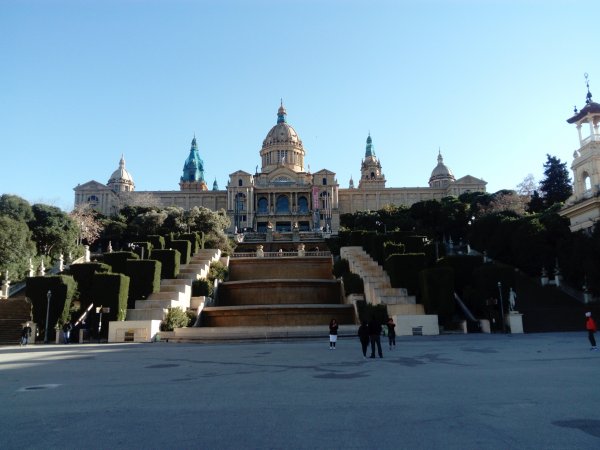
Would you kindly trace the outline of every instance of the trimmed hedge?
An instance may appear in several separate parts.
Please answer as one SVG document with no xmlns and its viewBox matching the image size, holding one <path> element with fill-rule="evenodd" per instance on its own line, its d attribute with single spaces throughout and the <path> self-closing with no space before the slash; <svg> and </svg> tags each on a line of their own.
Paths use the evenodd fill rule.
<svg viewBox="0 0 600 450">
<path fill-rule="evenodd" d="M 135 300 L 144 300 L 152 293 L 160 291 L 160 285 L 161 263 L 156 260 L 139 260 L 131 259 L 127 261 L 125 274 L 130 277 L 127 305 L 129 309 L 135 309 Z"/>
<path fill-rule="evenodd" d="M 130 280 L 129 277 L 121 273 L 103 273 L 94 275 L 92 286 L 94 290 L 94 303 L 97 308 L 101 306 L 110 308 L 110 312 L 103 316 L 103 320 L 112 321 L 118 320 L 120 321 L 125 320 L 127 308 L 127 303 Z"/>
<path fill-rule="evenodd" d="M 384 269 L 388 274 L 390 278 L 391 286 L 397 288 L 406 288 L 411 295 L 419 295 L 418 273 L 426 267 L 426 256 L 422 253 L 415 254 L 391 255 L 385 262 Z"/>
<path fill-rule="evenodd" d="M 369 322 L 374 319 L 378 321 L 382 325 L 386 323 L 388 318 L 387 307 L 383 304 L 373 305 L 375 304 L 368 303 L 364 300 L 360 300 L 356 302 L 359 319 L 361 323 L 365 322 Z"/>
<path fill-rule="evenodd" d="M 187 240 L 172 240 L 169 245 L 169 247 L 176 250 L 180 252 L 180 264 L 184 265 L 189 263 L 191 254 L 191 243 Z"/>
<path fill-rule="evenodd" d="M 48 301 L 46 292 L 51 291 L 50 307 L 48 313 L 48 337 L 54 339 L 54 330 L 56 326 L 60 326 L 68 320 L 70 320 L 70 309 L 72 300 L 76 292 L 77 284 L 72 276 L 68 275 L 54 275 L 50 276 L 28 277 L 26 280 L 26 286 L 25 295 L 32 301 L 33 321 L 37 324 L 41 334 L 43 334 L 46 320 L 46 314 Z"/>
<path fill-rule="evenodd" d="M 161 263 L 161 273 L 160 275 L 161 279 L 173 279 L 178 276 L 180 269 L 180 259 L 181 255 L 178 250 L 168 249 L 153 249 L 150 256 L 150 259 L 158 261 Z"/>
<path fill-rule="evenodd" d="M 453 269 L 454 275 L 454 283 L 455 289 L 461 297 L 466 286 L 472 283 L 473 277 L 473 272 L 483 264 L 483 259 L 481 256 L 465 255 L 450 255 L 440 259 L 437 263 L 437 267 L 448 267 Z"/>
<path fill-rule="evenodd" d="M 163 236 L 157 235 L 149 235 L 145 238 L 152 244 L 152 248 L 153 250 L 158 249 L 156 250 L 164 249 L 165 247 L 165 239 Z"/>
<path fill-rule="evenodd" d="M 422 270 L 419 274 L 419 278 L 421 297 L 421 302 L 424 306 L 427 314 L 437 314 L 439 322 L 443 324 L 451 321 L 453 315 L 455 311 L 454 288 L 454 270 L 450 267 L 439 267 Z"/>
<path fill-rule="evenodd" d="M 342 277 L 344 285 L 344 291 L 346 296 L 352 294 L 364 294 L 364 284 L 362 278 L 357 274 L 352 273 L 347 271 Z"/>
<path fill-rule="evenodd" d="M 391 241 L 384 242 L 383 247 L 384 260 L 388 260 L 386 259 L 393 254 L 404 254 L 405 252 L 405 245 L 401 243 L 397 243 L 392 241 Z"/>
<path fill-rule="evenodd" d="M 118 273 L 125 274 L 126 270 L 127 259 L 139 259 L 139 257 L 136 253 L 129 251 L 119 251 L 121 252 L 104 253 L 102 259 L 104 263 L 110 265 L 113 273 Z"/>
<path fill-rule="evenodd" d="M 177 239 L 182 240 L 186 240 L 190 242 L 191 247 L 190 249 L 191 255 L 195 255 L 198 252 L 200 244 L 200 239 L 198 233 L 186 233 L 178 235 Z"/>
<path fill-rule="evenodd" d="M 514 267 L 497 263 L 489 264 L 484 264 L 473 271 L 472 280 L 471 285 L 467 288 L 463 299 L 472 310 L 482 313 L 488 309 L 486 302 L 489 299 L 495 299 L 499 300 L 500 293 L 498 283 L 500 281 L 502 288 L 502 297 L 504 310 L 508 311 L 509 307 L 508 302 L 509 289 L 515 285 Z M 491 307 L 499 310 L 499 301 L 497 306 Z"/>
<path fill-rule="evenodd" d="M 349 263 L 348 259 L 344 259 L 340 258 L 335 261 L 333 267 L 333 274 L 336 278 L 340 278 L 341 277 L 345 274 L 350 272 Z"/>
<path fill-rule="evenodd" d="M 138 241 L 130 243 L 138 248 L 134 248 L 131 250 L 141 258 L 139 259 L 144 259 L 148 257 L 153 247 L 152 243 L 147 241 Z"/>
<path fill-rule="evenodd" d="M 88 263 L 74 264 L 70 265 L 68 271 L 73 277 L 77 284 L 77 290 L 79 294 L 79 299 L 81 303 L 81 307 L 84 311 L 92 302 L 93 293 L 92 288 L 93 276 L 97 273 L 107 273 L 111 272 L 111 266 L 103 263 L 95 262 Z"/>
</svg>

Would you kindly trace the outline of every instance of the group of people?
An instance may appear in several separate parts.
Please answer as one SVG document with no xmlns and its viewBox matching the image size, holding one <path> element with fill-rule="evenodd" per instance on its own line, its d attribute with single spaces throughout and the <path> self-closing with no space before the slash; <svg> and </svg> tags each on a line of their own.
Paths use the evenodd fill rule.
<svg viewBox="0 0 600 450">
<path fill-rule="evenodd" d="M 375 358 L 376 350 L 379 357 L 383 359 L 381 340 L 381 336 L 383 328 L 381 323 L 377 319 L 373 318 L 369 322 L 363 321 L 358 330 L 358 335 L 361 345 L 364 359 L 367 357 L 367 350 L 370 343 L 371 349 L 370 358 Z M 333 351 L 336 347 L 339 325 L 336 319 L 331 319 L 329 326 L 329 349 Z M 387 335 L 389 343 L 389 350 L 395 349 L 396 341 L 395 324 L 391 316 L 384 325 L 387 327 Z"/>
</svg>

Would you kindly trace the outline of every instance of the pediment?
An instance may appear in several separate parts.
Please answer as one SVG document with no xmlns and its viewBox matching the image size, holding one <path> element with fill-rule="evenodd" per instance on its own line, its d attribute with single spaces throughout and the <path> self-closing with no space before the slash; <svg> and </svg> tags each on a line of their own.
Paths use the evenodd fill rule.
<svg viewBox="0 0 600 450">
<path fill-rule="evenodd" d="M 238 170 L 238 171 L 232 173 L 231 172 L 229 176 L 230 178 L 234 177 L 247 176 L 251 176 L 253 175 L 249 173 L 242 170 Z"/>
<path fill-rule="evenodd" d="M 90 190 L 99 191 L 112 191 L 109 187 L 104 184 L 98 182 L 94 180 L 92 180 L 85 183 L 79 185 L 74 188 L 74 191 Z"/>
<path fill-rule="evenodd" d="M 487 182 L 481 179 L 474 177 L 470 175 L 466 175 L 454 181 L 455 184 L 480 184 L 487 185 Z"/>
<path fill-rule="evenodd" d="M 313 172 L 313 175 L 335 175 L 335 172 L 333 172 L 327 169 L 322 169 L 316 172 Z"/>
</svg>

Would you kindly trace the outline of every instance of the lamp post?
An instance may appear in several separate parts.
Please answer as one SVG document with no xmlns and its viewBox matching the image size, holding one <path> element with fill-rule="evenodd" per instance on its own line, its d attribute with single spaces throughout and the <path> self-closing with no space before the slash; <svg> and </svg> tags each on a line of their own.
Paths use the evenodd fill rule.
<svg viewBox="0 0 600 450">
<path fill-rule="evenodd" d="M 503 306 L 502 287 L 502 283 L 498 282 L 499 297 L 500 303 L 501 324 L 502 328 L 502 332 L 505 333 L 506 331 L 505 323 Z"/>
<path fill-rule="evenodd" d="M 51 290 L 47 290 L 47 307 L 45 324 L 44 339 L 44 343 L 47 344 L 48 342 L 48 332 L 49 312 L 51 299 L 52 295 Z"/>
</svg>

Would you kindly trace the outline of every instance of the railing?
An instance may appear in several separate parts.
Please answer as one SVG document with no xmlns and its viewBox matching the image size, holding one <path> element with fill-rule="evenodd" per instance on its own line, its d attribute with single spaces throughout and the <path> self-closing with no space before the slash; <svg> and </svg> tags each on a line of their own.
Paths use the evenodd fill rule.
<svg viewBox="0 0 600 450">
<path fill-rule="evenodd" d="M 263 257 L 267 258 L 286 257 L 299 257 L 298 251 L 286 252 L 263 252 Z M 331 251 L 304 251 L 304 257 L 331 257 Z M 232 258 L 248 258 L 257 257 L 257 252 L 237 252 L 233 254 Z"/>
<path fill-rule="evenodd" d="M 587 144 L 588 142 L 599 141 L 600 141 L 600 134 L 591 134 L 582 140 L 581 143 L 583 145 Z"/>
</svg>

